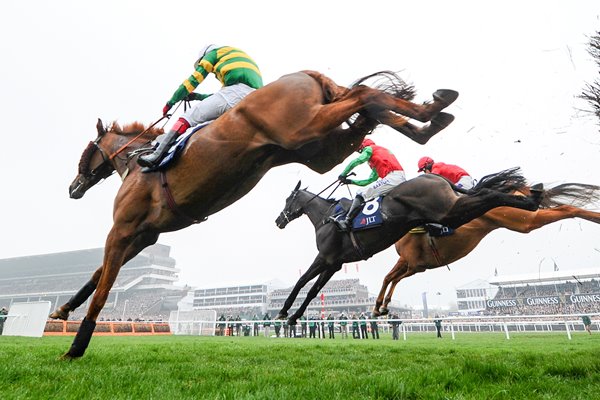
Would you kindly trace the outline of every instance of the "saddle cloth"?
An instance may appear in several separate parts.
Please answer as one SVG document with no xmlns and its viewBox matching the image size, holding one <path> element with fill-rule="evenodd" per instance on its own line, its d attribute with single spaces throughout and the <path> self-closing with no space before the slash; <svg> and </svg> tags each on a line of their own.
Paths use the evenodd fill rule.
<svg viewBox="0 0 600 400">
<path fill-rule="evenodd" d="M 170 147 L 166 154 L 157 166 L 148 168 L 143 172 L 152 172 L 162 170 L 166 170 L 179 156 L 185 147 L 190 137 L 195 133 L 212 122 L 213 121 L 209 121 L 200 124 L 192 128 L 187 130 L 184 134 L 179 136 L 176 140 L 174 144 Z"/>
<path fill-rule="evenodd" d="M 365 203 L 365 204 L 359 213 L 354 219 L 352 225 L 352 230 L 360 230 L 372 228 L 379 226 L 383 223 L 383 218 L 381 212 L 381 203 L 382 197 L 380 196 L 376 198 Z M 351 204 L 350 200 L 344 198 L 337 203 L 334 209 L 334 215 L 345 214 L 348 210 Z"/>
</svg>

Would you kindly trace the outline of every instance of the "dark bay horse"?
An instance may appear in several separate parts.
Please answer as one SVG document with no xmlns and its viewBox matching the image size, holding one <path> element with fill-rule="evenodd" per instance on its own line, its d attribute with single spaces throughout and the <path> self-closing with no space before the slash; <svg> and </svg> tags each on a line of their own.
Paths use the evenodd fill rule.
<svg viewBox="0 0 600 400">
<path fill-rule="evenodd" d="M 540 200 L 544 193 L 541 185 L 535 187 L 531 196 L 511 195 L 516 187 L 521 187 L 524 180 L 516 168 L 484 177 L 472 190 L 461 190 L 439 175 L 427 174 L 418 176 L 399 185 L 384 197 L 381 203 L 383 223 L 380 227 L 350 233 L 339 231 L 335 223 L 329 223 L 328 216 L 332 215 L 336 202 L 319 197 L 305 190 L 299 190 L 300 182 L 286 201 L 285 207 L 276 220 L 277 226 L 282 229 L 291 221 L 306 213 L 315 228 L 318 254 L 312 264 L 296 284 L 284 304 L 277 317 L 281 319 L 288 317 L 288 312 L 301 289 L 311 280 L 318 277 L 309 291 L 305 300 L 289 319 L 289 324 L 294 324 L 298 318 L 304 314 L 306 307 L 344 263 L 364 260 L 389 247 L 410 230 L 427 222 L 435 222 L 455 229 L 493 209 L 501 206 L 514 207 L 531 211 L 537 210 Z"/>
<path fill-rule="evenodd" d="M 539 210 L 533 211 L 502 207 L 491 210 L 482 216 L 458 228 L 451 236 L 431 237 L 427 232 L 409 233 L 395 243 L 396 251 L 400 257 L 392 269 L 385 277 L 373 311 L 374 316 L 386 315 L 389 311 L 387 307 L 391 300 L 396 286 L 401 280 L 417 273 L 447 265 L 464 257 L 472 251 L 486 235 L 498 228 L 505 228 L 516 232 L 527 233 L 554 222 L 569 218 L 581 218 L 596 223 L 600 223 L 600 213 L 579 208 L 599 200 L 600 187 L 586 184 L 568 183 L 545 190 Z M 518 191 L 527 193 L 526 188 Z"/>
<path fill-rule="evenodd" d="M 433 95 L 433 101 L 422 104 L 411 103 L 415 91 L 392 72 L 380 72 L 361 79 L 349 88 L 340 86 L 318 72 L 304 71 L 288 75 L 250 94 L 237 105 L 190 139 L 182 155 L 167 172 L 141 173 L 135 162 L 136 151 L 148 144 L 160 132 L 133 125 L 121 129 L 115 126 L 107 130 L 99 119 L 97 126 L 98 135 L 82 153 L 78 174 L 69 188 L 71 198 L 80 199 L 89 188 L 115 171 L 124 179 L 114 201 L 113 226 L 106 239 L 103 263 L 84 286 L 70 299 L 51 314 L 52 318 L 67 319 L 69 314 L 93 294 L 93 298 L 71 346 L 64 358 L 82 357 L 89 344 L 99 315 L 121 267 L 146 247 L 155 243 L 161 233 L 185 228 L 230 205 L 249 192 L 270 168 L 289 163 L 301 163 L 320 173 L 329 171 L 357 149 L 363 138 L 382 122 L 421 144 L 452 122 L 454 116 L 441 112 L 457 98 L 458 93 L 452 90 L 438 90 Z M 382 78 L 375 88 L 363 84 L 369 78 Z M 410 123 L 409 118 L 424 123 L 420 126 Z"/>
</svg>

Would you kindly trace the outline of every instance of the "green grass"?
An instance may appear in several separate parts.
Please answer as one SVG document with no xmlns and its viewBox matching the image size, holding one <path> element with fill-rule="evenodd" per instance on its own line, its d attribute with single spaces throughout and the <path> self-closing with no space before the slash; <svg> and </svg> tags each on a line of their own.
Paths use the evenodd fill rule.
<svg viewBox="0 0 600 400">
<path fill-rule="evenodd" d="M 73 361 L 59 361 L 59 356 L 70 347 L 72 337 L 17 338 L 0 336 L 0 398 L 8 399 L 305 399 L 600 399 L 600 335 L 575 334 L 570 342 L 564 334 L 512 334 L 509 341 L 501 334 L 458 334 L 455 341 L 448 336 L 438 340 L 431 334 L 409 334 L 407 341 L 393 341 L 386 334 L 381 340 L 275 339 L 244 337 L 235 338 L 174 336 L 148 337 L 94 337 L 84 358 Z"/>
</svg>

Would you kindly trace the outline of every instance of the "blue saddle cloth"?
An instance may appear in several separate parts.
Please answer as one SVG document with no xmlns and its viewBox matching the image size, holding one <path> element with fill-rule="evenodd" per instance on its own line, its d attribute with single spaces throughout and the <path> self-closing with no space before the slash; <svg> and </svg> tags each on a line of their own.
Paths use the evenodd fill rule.
<svg viewBox="0 0 600 400">
<path fill-rule="evenodd" d="M 383 223 L 383 218 L 381 212 L 381 204 L 382 198 L 381 196 L 365 203 L 365 204 L 359 213 L 354 219 L 352 225 L 352 230 L 362 230 L 372 228 L 379 226 Z M 341 199 L 336 205 L 334 209 L 334 215 L 345 214 L 348 210 L 350 203 L 347 199 Z"/>
<path fill-rule="evenodd" d="M 166 154 L 157 166 L 145 169 L 144 172 L 152 172 L 162 170 L 166 170 L 179 156 L 185 147 L 191 136 L 198 131 L 212 122 L 213 121 L 209 121 L 198 125 L 192 129 L 188 130 L 184 134 L 179 136 L 176 140 L 174 144 L 170 147 Z"/>
</svg>

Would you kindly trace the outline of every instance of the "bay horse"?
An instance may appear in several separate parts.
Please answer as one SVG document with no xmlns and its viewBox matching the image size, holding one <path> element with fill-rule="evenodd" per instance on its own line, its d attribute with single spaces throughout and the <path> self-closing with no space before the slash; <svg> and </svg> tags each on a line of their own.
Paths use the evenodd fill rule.
<svg viewBox="0 0 600 400">
<path fill-rule="evenodd" d="M 460 227 L 449 236 L 431 237 L 424 229 L 416 233 L 408 233 L 394 244 L 399 257 L 398 261 L 384 279 L 373 310 L 373 316 L 385 315 L 389 313 L 388 307 L 396 286 L 401 280 L 420 272 L 445 266 L 466 256 L 474 249 L 485 236 L 496 229 L 503 228 L 522 233 L 528 233 L 549 224 L 568 218 L 581 218 L 596 223 L 600 223 L 600 213 L 587 210 L 580 207 L 599 201 L 600 186 L 575 183 L 566 183 L 546 190 L 542 199 L 539 210 L 533 211 L 503 207 L 496 208 Z M 527 187 L 518 191 L 527 194 Z"/>
<path fill-rule="evenodd" d="M 315 229 L 318 253 L 312 264 L 300 278 L 290 293 L 277 317 L 279 319 L 287 318 L 289 310 L 301 289 L 311 280 L 318 277 L 301 305 L 289 318 L 288 323 L 295 324 L 296 320 L 303 315 L 308 305 L 335 273 L 340 270 L 343 264 L 366 259 L 392 245 L 410 230 L 427 222 L 435 222 L 455 229 L 493 209 L 501 206 L 514 207 L 531 211 L 537 210 L 540 200 L 544 193 L 542 185 L 533 187 L 531 195 L 525 196 L 511 194 L 518 187 L 523 186 L 524 178 L 520 175 L 518 167 L 486 176 L 473 189 L 467 190 L 457 187 L 444 178 L 433 174 L 424 174 L 400 184 L 382 198 L 381 205 L 382 225 L 375 228 L 349 232 L 341 231 L 328 218 L 333 214 L 336 201 L 322 198 L 305 190 L 300 190 L 300 181 L 286 201 L 285 206 L 275 221 L 278 227 L 282 229 L 291 221 L 306 213 Z"/>
<path fill-rule="evenodd" d="M 452 122 L 454 116 L 440 111 L 456 100 L 458 92 L 447 89 L 437 90 L 433 95 L 433 101 L 420 104 L 413 103 L 414 89 L 393 73 L 384 71 L 360 79 L 349 88 L 338 85 L 329 78 L 315 71 L 303 71 L 287 75 L 251 93 L 232 109 L 191 137 L 182 155 L 169 170 L 143 174 L 134 159 L 161 131 L 133 124 L 122 129 L 115 125 L 107 130 L 98 119 L 96 139 L 88 145 L 81 156 L 78 173 L 69 188 L 70 198 L 82 198 L 87 190 L 116 171 L 124 179 L 114 201 L 113 225 L 106 239 L 103 263 L 82 288 L 63 305 L 55 310 L 49 317 L 64 320 L 92 294 L 92 300 L 70 348 L 62 357 L 68 359 L 82 357 L 90 342 L 97 320 L 121 267 L 146 247 L 155 243 L 161 233 L 183 229 L 223 209 L 247 194 L 270 168 L 294 162 L 301 163 L 320 173 L 329 171 L 357 149 L 363 138 L 382 122 L 419 143 L 424 143 Z M 370 78 L 381 79 L 375 88 L 363 83 Z M 410 119 L 424 123 L 421 127 L 411 123 Z"/>
</svg>

